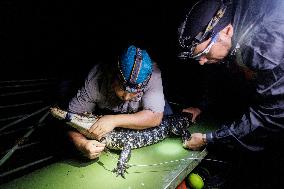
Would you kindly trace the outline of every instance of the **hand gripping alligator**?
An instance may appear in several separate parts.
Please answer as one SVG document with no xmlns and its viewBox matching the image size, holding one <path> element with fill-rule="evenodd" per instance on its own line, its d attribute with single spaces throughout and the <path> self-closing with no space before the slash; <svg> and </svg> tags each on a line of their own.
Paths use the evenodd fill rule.
<svg viewBox="0 0 284 189">
<path fill-rule="evenodd" d="M 159 126 L 142 130 L 137 130 L 121 128 L 116 128 L 112 131 L 105 135 L 99 142 L 105 143 L 107 148 L 117 150 L 122 150 L 117 164 L 117 168 L 113 170 L 117 173 L 117 176 L 120 175 L 124 178 L 124 174 L 127 167 L 127 163 L 130 158 L 131 154 L 131 149 L 139 148 L 153 144 L 158 142 L 164 139 L 173 133 L 173 134 L 181 136 L 183 141 L 183 145 L 185 148 L 185 141 L 189 140 L 190 136 L 188 129 L 188 127 L 192 124 L 190 114 L 178 114 L 174 115 L 164 116 L 163 120 Z M 76 129 L 81 133 L 88 138 L 96 140 L 96 138 L 87 130 L 102 116 L 86 115 L 80 115 L 68 112 L 60 109 L 56 107 L 52 107 L 50 111 L 53 116 L 61 120 L 63 120 L 69 125 Z"/>
</svg>

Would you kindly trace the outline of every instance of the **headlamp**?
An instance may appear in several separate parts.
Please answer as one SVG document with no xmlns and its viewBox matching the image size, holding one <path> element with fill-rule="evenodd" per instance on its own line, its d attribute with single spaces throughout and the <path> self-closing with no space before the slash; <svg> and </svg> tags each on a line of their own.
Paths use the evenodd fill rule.
<svg viewBox="0 0 284 189">
<path fill-rule="evenodd" d="M 221 5 L 220 7 L 216 13 L 209 22 L 206 27 L 204 31 L 199 32 L 195 37 L 185 36 L 184 37 L 185 26 L 189 18 L 190 14 L 194 8 L 199 2 L 195 4 L 187 15 L 185 20 L 183 23 L 182 27 L 180 28 L 179 43 L 181 47 L 183 50 L 178 55 L 178 57 L 182 59 L 193 58 L 201 57 L 201 55 L 200 54 L 196 55 L 192 55 L 197 45 L 203 42 L 207 39 L 211 37 L 212 38 L 212 42 L 202 53 L 203 55 L 209 52 L 210 49 L 215 42 L 214 42 L 213 38 L 217 35 L 216 31 L 214 31 L 214 28 L 218 23 L 225 13 L 228 6 L 221 1 Z"/>
</svg>

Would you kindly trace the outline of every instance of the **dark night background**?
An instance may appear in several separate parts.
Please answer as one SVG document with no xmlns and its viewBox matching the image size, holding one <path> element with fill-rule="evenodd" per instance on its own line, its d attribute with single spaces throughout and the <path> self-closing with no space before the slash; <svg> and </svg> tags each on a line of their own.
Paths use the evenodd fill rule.
<svg viewBox="0 0 284 189">
<path fill-rule="evenodd" d="M 168 53 L 174 48 L 173 43 L 175 40 L 176 27 L 180 12 L 185 3 L 181 1 L 178 3 L 167 3 L 160 1 L 128 1 L 116 2 L 102 1 L 98 3 L 85 3 L 77 1 L 28 1 L 22 2 L 7 0 L 3 0 L 1 5 L 1 78 L 5 79 L 14 78 L 52 77 L 72 74 L 78 71 L 86 70 L 98 60 L 111 56 L 122 46 L 134 42 L 152 52 L 152 57 L 158 61 L 161 56 L 174 56 Z M 168 64 L 168 61 L 162 64 Z"/>
<path fill-rule="evenodd" d="M 187 83 L 193 78 L 192 74 L 197 71 L 200 66 L 176 64 L 175 53 L 175 48 L 177 27 L 181 18 L 185 10 L 184 7 L 188 7 L 192 3 L 184 1 L 173 2 L 155 1 L 123 1 L 119 2 L 115 1 L 111 2 L 107 1 L 96 2 L 64 1 L 60 0 L 56 1 L 19 1 L 5 0 L 1 2 L 1 45 L 0 63 L 1 65 L 0 79 L 5 80 L 47 78 L 54 78 L 79 80 L 85 77 L 91 67 L 100 60 L 105 60 L 111 57 L 117 56 L 123 47 L 130 44 L 135 44 L 146 49 L 154 61 L 158 62 L 165 76 L 165 88 L 169 83 L 166 79 L 174 80 L 177 75 L 182 76 L 187 74 Z M 181 66 L 195 68 L 196 70 L 191 73 L 188 68 L 186 73 L 182 73 Z M 171 73 L 167 72 L 171 69 Z"/>
<path fill-rule="evenodd" d="M 206 73 L 207 67 L 202 67 L 196 64 L 182 63 L 176 59 L 177 28 L 184 14 L 193 1 L 163 2 L 165 1 L 113 1 L 89 2 L 53 0 L 29 1 L 21 1 L 3 0 L 1 4 L 1 31 L 0 80 L 16 80 L 46 78 L 57 78 L 60 82 L 69 81 L 67 90 L 72 91 L 71 96 L 80 85 L 90 69 L 100 60 L 105 61 L 117 56 L 126 45 L 134 44 L 147 50 L 154 61 L 158 63 L 162 71 L 165 94 L 170 101 L 178 101 L 193 104 L 200 100 L 200 81 Z M 170 99 L 175 96 L 175 99 Z"/>
<path fill-rule="evenodd" d="M 1 63 L 0 79 L 5 81 L 43 78 L 56 78 L 60 81 L 70 80 L 73 90 L 77 89 L 92 66 L 102 59 L 104 61 L 118 55 L 122 48 L 130 44 L 135 44 L 146 49 L 154 61 L 158 63 L 162 71 L 164 88 L 166 97 L 171 101 L 194 105 L 201 100 L 202 90 L 200 86 L 205 78 L 211 82 L 210 86 L 214 89 L 214 95 L 222 96 L 222 104 L 226 105 L 226 89 L 230 92 L 233 88 L 221 84 L 215 85 L 219 81 L 223 83 L 231 78 L 224 78 L 219 76 L 219 66 L 200 66 L 195 63 L 184 63 L 177 61 L 176 56 L 177 28 L 183 18 L 184 14 L 195 1 L 149 1 L 113 1 L 89 2 L 53 0 L 29 1 L 21 1 L 3 0 L 0 5 L 1 23 L 0 33 L 1 41 L 0 65 Z"/>
</svg>

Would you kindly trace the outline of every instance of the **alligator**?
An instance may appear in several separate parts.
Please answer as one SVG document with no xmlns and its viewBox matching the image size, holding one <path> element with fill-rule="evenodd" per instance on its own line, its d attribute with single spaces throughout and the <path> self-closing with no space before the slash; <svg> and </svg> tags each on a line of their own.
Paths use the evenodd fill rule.
<svg viewBox="0 0 284 189">
<path fill-rule="evenodd" d="M 130 158 L 131 154 L 131 149 L 139 148 L 157 143 L 168 137 L 172 134 L 176 135 L 181 136 L 183 142 L 183 146 L 186 147 L 185 142 L 190 139 L 190 133 L 187 128 L 192 124 L 191 119 L 191 114 L 179 113 L 180 114 L 165 115 L 160 125 L 155 127 L 150 128 L 141 130 L 137 130 L 122 128 L 116 128 L 112 131 L 106 134 L 99 142 L 105 143 L 107 148 L 115 150 L 121 150 L 117 166 L 114 170 L 117 176 L 121 176 L 125 179 L 125 173 L 127 168 L 128 168 L 127 164 Z M 77 114 L 66 111 L 61 109 L 57 107 L 53 107 L 49 109 L 53 116 L 63 121 L 77 130 L 86 137 L 95 140 L 97 140 L 95 136 L 88 132 L 88 130 L 101 116 L 97 116 L 90 114 Z"/>
</svg>

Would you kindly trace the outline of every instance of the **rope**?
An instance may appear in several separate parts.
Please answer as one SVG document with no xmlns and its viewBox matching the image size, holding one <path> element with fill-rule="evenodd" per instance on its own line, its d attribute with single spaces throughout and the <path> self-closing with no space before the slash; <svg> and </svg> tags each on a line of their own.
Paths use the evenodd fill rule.
<svg viewBox="0 0 284 189">
<path fill-rule="evenodd" d="M 200 158 L 190 157 L 188 158 L 184 158 L 173 160 L 167 161 L 151 164 L 126 164 L 130 167 L 146 167 L 161 166 L 167 164 L 179 162 L 183 161 L 192 160 L 202 160 L 215 162 L 222 163 L 227 163 L 225 164 L 229 163 L 224 161 L 214 159 L 206 158 Z M 112 159 L 117 161 L 117 158 L 111 154 L 111 153 L 108 148 L 107 150 L 105 150 L 112 158 Z"/>
</svg>

